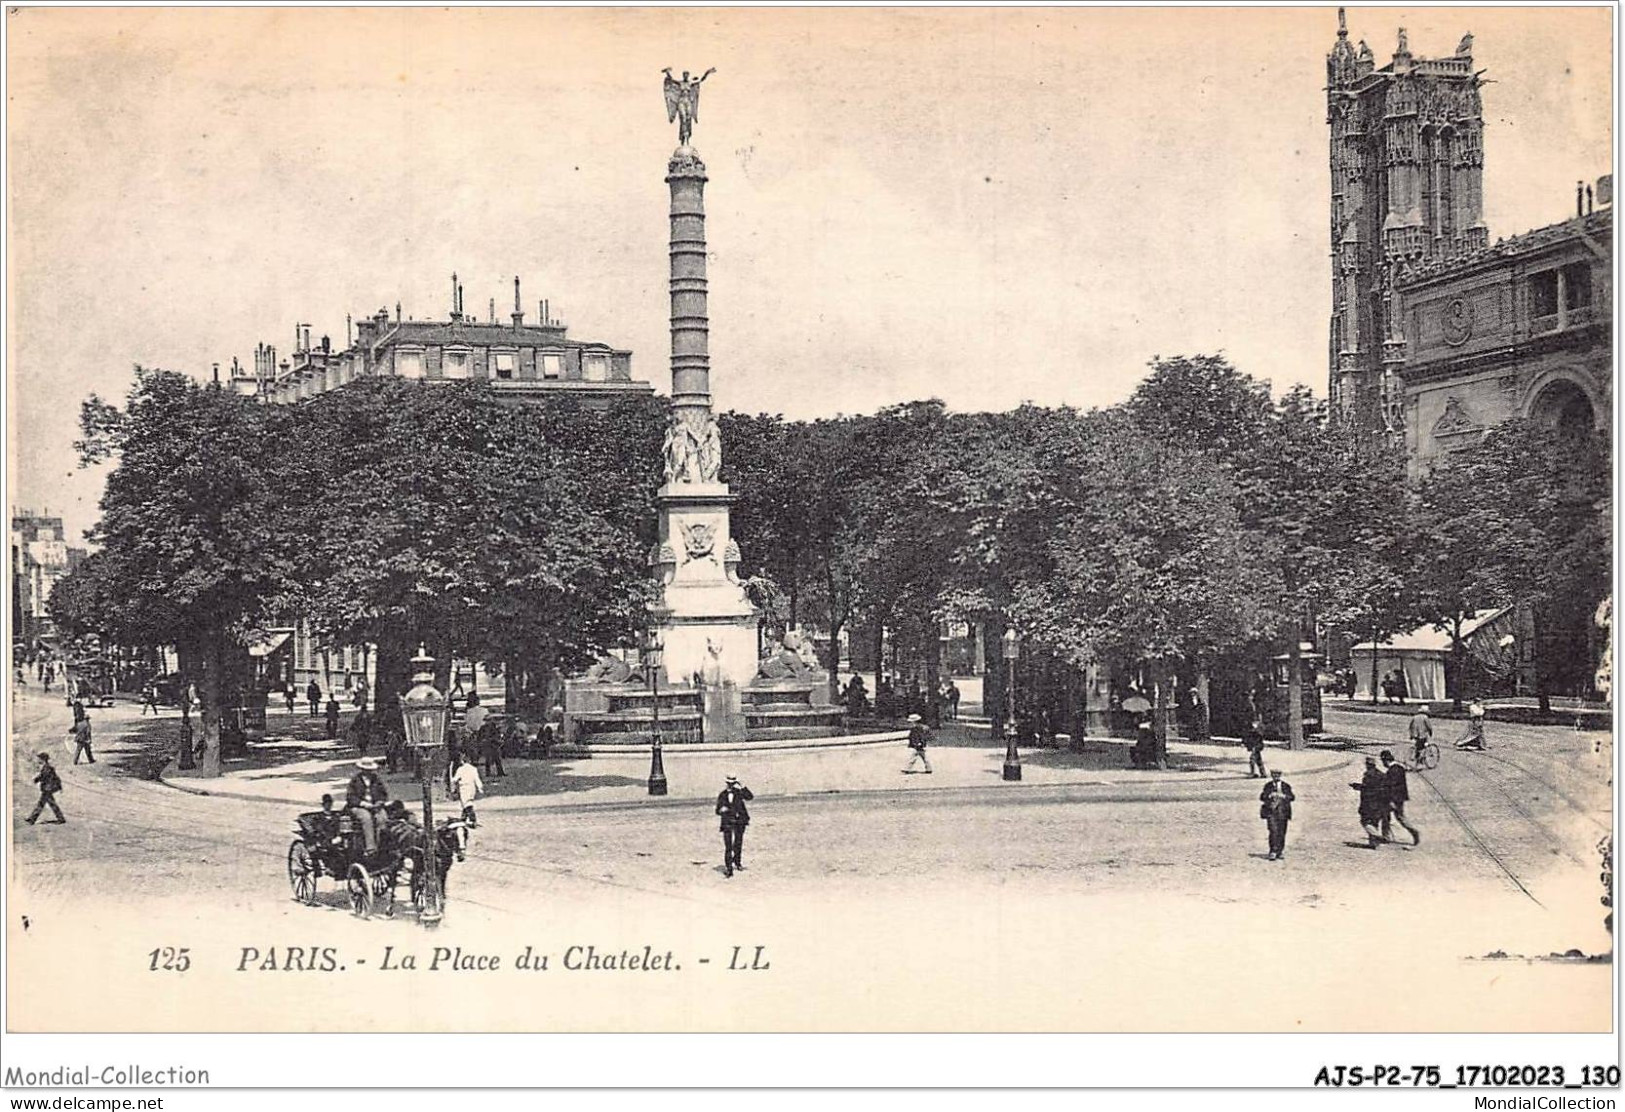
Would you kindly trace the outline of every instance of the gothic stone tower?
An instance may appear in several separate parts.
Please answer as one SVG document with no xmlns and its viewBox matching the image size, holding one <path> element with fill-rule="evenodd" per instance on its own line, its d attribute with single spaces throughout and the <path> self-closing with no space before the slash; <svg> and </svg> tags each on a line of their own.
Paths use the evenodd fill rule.
<svg viewBox="0 0 1625 1112">
<path fill-rule="evenodd" d="M 1463 36 L 1452 57 L 1433 59 L 1412 57 L 1403 27 L 1390 62 L 1378 70 L 1368 45 L 1350 46 L 1344 12 L 1340 9 L 1337 41 L 1327 60 L 1327 90 L 1330 137 L 1333 304 L 1329 341 L 1329 395 L 1334 409 L 1366 432 L 1403 435 L 1405 336 L 1394 287 L 1403 268 L 1486 247 L 1488 234 L 1482 220 L 1482 119 L 1479 76 L 1473 69 L 1471 34 Z"/>
</svg>

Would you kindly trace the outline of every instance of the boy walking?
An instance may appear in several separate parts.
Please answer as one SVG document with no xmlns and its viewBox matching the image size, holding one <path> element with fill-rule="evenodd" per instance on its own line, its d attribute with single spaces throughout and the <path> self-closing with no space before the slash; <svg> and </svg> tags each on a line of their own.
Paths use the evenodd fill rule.
<svg viewBox="0 0 1625 1112">
<path fill-rule="evenodd" d="M 483 782 L 479 772 L 470 756 L 464 752 L 459 758 L 457 767 L 451 778 L 452 795 L 461 804 L 461 817 L 471 827 L 479 827 L 474 805 L 476 799 L 483 790 Z"/>
</svg>

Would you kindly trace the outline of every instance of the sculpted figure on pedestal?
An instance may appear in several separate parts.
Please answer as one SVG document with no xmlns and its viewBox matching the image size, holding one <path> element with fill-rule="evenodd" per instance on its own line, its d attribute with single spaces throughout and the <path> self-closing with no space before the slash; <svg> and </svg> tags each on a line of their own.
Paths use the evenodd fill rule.
<svg viewBox="0 0 1625 1112">
<path fill-rule="evenodd" d="M 718 481 L 721 459 L 720 432 L 714 417 L 708 410 L 689 409 L 674 415 L 667 431 L 663 451 L 666 483 L 714 483 Z"/>
<path fill-rule="evenodd" d="M 584 678 L 589 682 L 606 683 L 625 683 L 631 676 L 631 669 L 622 661 L 613 657 L 605 656 L 589 669 Z"/>
<path fill-rule="evenodd" d="M 686 146 L 689 142 L 693 126 L 698 120 L 698 102 L 701 84 L 716 70 L 713 66 L 698 78 L 691 78 L 689 71 L 684 71 L 681 79 L 673 78 L 671 67 L 665 67 L 663 71 L 665 78 L 663 87 L 669 122 L 676 120 L 679 125 L 679 143 Z"/>
</svg>

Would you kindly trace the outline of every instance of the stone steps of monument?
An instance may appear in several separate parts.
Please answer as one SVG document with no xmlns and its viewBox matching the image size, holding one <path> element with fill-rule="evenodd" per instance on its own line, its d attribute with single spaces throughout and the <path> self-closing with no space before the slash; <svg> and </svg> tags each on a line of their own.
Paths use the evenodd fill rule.
<svg viewBox="0 0 1625 1112">
<path fill-rule="evenodd" d="M 581 712 L 574 715 L 574 720 L 587 730 L 601 730 L 636 726 L 650 723 L 654 717 L 648 709 L 602 712 Z M 667 710 L 662 708 L 661 722 L 676 725 L 699 722 L 703 716 L 698 710 L 686 709 Z"/>
</svg>

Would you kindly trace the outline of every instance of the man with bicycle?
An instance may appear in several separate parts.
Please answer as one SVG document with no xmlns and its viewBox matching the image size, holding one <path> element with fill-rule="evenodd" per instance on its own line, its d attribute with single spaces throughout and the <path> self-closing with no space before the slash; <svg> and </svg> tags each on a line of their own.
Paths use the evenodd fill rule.
<svg viewBox="0 0 1625 1112">
<path fill-rule="evenodd" d="M 1409 735 L 1413 745 L 1413 764 L 1420 767 L 1426 764 L 1426 749 L 1433 739 L 1433 729 L 1428 714 L 1427 704 L 1420 705 L 1409 721 Z"/>
</svg>

